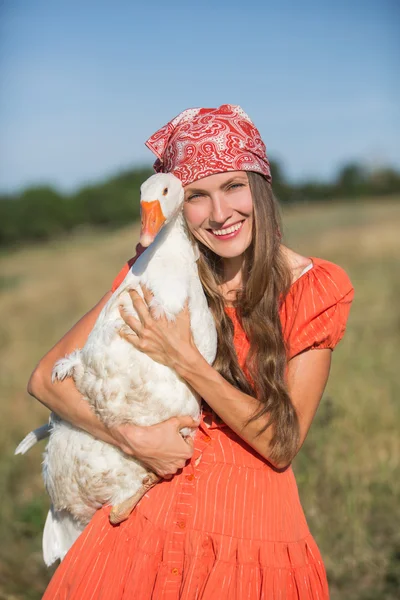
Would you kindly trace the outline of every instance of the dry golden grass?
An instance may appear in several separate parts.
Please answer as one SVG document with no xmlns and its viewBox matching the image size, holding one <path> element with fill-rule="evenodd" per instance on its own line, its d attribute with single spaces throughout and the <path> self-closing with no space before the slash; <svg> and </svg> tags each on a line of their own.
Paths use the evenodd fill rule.
<svg viewBox="0 0 400 600">
<path fill-rule="evenodd" d="M 400 598 L 400 535 L 397 531 L 400 514 L 400 469 L 398 360 L 400 283 L 398 274 L 400 202 L 377 199 L 369 203 L 294 206 L 285 210 L 284 218 L 286 239 L 289 246 L 306 255 L 319 256 L 338 263 L 348 271 L 357 291 L 346 336 L 335 352 L 330 381 L 309 436 L 295 463 L 301 496 L 310 527 L 322 550 L 330 578 L 333 600 L 375 600 Z M 42 448 L 37 447 L 24 457 L 13 457 L 14 447 L 27 432 L 47 419 L 47 410 L 26 394 L 26 383 L 36 362 L 108 289 L 119 268 L 133 254 L 137 235 L 137 226 L 111 232 L 83 231 L 70 238 L 35 247 L 27 247 L 0 257 L 0 338 L 1 434 L 0 489 L 2 493 L 0 536 L 0 600 L 39 599 L 50 574 L 42 564 L 40 537 L 48 504 L 41 481 L 40 466 Z"/>
</svg>

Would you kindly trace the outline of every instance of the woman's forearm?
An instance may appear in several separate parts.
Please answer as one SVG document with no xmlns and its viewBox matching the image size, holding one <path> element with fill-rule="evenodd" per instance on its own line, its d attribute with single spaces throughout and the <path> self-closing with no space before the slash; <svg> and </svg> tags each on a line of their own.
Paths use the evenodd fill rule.
<svg viewBox="0 0 400 600">
<path fill-rule="evenodd" d="M 82 348 L 85 344 L 90 333 L 101 311 L 111 296 L 111 292 L 107 292 L 103 297 L 87 314 L 83 316 L 65 336 L 41 359 L 32 374 L 27 387 L 28 393 L 37 399 L 50 410 L 54 412 L 68 422 L 92 435 L 96 438 L 127 451 L 118 430 L 110 431 L 105 426 L 97 417 L 86 400 L 82 396 L 76 388 L 73 379 L 69 378 L 53 383 L 51 377 L 54 364 L 59 359 L 64 357 L 77 348 Z M 134 431 L 132 426 L 132 436 Z"/>
<path fill-rule="evenodd" d="M 120 448 L 120 444 L 116 437 L 115 432 L 109 431 L 92 410 L 89 404 L 82 396 L 75 386 L 74 382 L 70 377 L 61 382 L 52 383 L 50 379 L 38 367 L 33 374 L 28 384 L 28 393 L 37 399 L 50 410 L 54 412 L 60 417 L 78 428 L 82 429 L 96 438 Z"/>
<path fill-rule="evenodd" d="M 178 432 L 183 428 L 197 428 L 198 424 L 189 416 L 184 417 L 172 418 L 157 425 L 142 427 L 129 423 L 107 429 L 100 419 L 96 416 L 88 402 L 84 399 L 76 388 L 72 379 L 68 378 L 63 381 L 53 384 L 43 371 L 39 368 L 34 372 L 28 385 L 28 392 L 56 414 L 73 425 L 85 431 L 101 441 L 114 445 L 127 455 L 137 458 L 152 471 L 163 477 L 175 474 L 179 468 L 183 467 L 193 452 L 192 444 L 186 442 Z"/>
<path fill-rule="evenodd" d="M 245 426 L 248 421 L 259 409 L 259 404 L 258 400 L 240 391 L 228 382 L 212 367 L 208 364 L 195 348 L 190 348 L 180 359 L 175 368 L 179 376 L 183 378 L 207 403 L 227 425 L 264 458 L 270 461 L 275 467 L 280 468 L 287 466 L 278 464 L 270 460 L 270 444 L 273 434 L 272 426 L 260 435 L 258 434 L 263 425 L 267 423 L 267 415 Z"/>
<path fill-rule="evenodd" d="M 239 391 L 229 383 L 203 359 L 196 348 L 186 346 L 179 356 L 174 367 L 180 376 L 199 393 L 227 425 L 262 456 L 278 468 L 284 468 L 288 464 L 278 463 L 270 459 L 271 442 L 274 431 L 274 425 L 269 426 L 261 435 L 257 435 L 261 428 L 267 423 L 268 415 L 263 416 L 247 425 L 246 424 L 259 408 L 258 400 Z M 287 372 L 287 383 L 292 402 L 299 420 L 300 437 L 296 452 L 300 449 L 307 435 L 321 399 L 329 376 L 331 360 L 331 349 L 319 349 L 302 353 L 289 361 Z"/>
</svg>

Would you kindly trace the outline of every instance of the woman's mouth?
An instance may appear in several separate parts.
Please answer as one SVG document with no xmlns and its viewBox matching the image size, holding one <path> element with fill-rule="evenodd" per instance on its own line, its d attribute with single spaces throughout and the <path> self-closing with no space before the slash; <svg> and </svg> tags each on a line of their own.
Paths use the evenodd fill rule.
<svg viewBox="0 0 400 600">
<path fill-rule="evenodd" d="M 226 240 L 231 239 L 239 234 L 244 222 L 244 220 L 222 229 L 215 230 L 217 229 L 208 229 L 207 231 L 220 240 Z"/>
</svg>

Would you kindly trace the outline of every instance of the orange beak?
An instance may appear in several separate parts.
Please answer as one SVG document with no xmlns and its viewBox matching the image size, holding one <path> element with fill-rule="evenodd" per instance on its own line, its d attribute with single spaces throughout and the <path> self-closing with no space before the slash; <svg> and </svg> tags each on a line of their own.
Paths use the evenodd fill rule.
<svg viewBox="0 0 400 600">
<path fill-rule="evenodd" d="M 166 219 L 162 212 L 161 206 L 159 200 L 151 201 L 141 201 L 141 223 L 140 244 L 144 247 L 148 247 L 154 240 L 154 239 L 160 230 Z"/>
</svg>

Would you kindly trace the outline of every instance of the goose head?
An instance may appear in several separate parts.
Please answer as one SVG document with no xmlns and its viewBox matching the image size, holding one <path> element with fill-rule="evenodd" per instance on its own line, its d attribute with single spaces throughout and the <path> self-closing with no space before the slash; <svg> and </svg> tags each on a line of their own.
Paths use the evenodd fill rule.
<svg viewBox="0 0 400 600">
<path fill-rule="evenodd" d="M 176 217 L 182 207 L 184 198 L 184 192 L 183 187 L 179 179 L 170 173 L 154 174 L 141 185 L 141 198 L 140 202 L 141 210 L 141 226 L 140 243 L 144 248 L 150 245 L 162 227 Z"/>
</svg>

